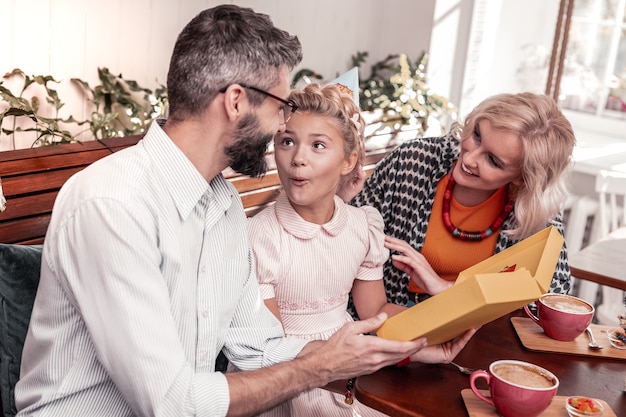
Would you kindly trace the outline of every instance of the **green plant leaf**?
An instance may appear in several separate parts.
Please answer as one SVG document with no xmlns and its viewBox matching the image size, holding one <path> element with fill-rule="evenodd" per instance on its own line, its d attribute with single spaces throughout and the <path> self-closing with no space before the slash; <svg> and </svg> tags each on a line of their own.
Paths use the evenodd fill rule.
<svg viewBox="0 0 626 417">
<path fill-rule="evenodd" d="M 4 117 L 8 116 L 21 117 L 27 117 L 34 121 L 38 120 L 37 119 L 36 114 L 33 110 L 28 109 L 12 107 L 3 112 Z"/>
<path fill-rule="evenodd" d="M 21 75 L 23 76 L 24 74 L 22 70 L 18 68 L 16 68 L 11 71 L 12 72 L 4 73 L 6 74 L 2 77 L 5 78 L 10 78 L 15 75 Z"/>
</svg>

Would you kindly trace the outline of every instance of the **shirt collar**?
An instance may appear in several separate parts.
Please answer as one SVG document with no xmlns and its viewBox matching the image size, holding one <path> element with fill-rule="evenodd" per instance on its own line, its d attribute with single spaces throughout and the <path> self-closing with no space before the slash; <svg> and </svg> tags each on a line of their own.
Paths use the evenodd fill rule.
<svg viewBox="0 0 626 417">
<path fill-rule="evenodd" d="M 205 194 L 212 195 L 216 202 L 226 211 L 232 203 L 233 194 L 222 174 L 215 177 L 209 184 L 191 162 L 165 132 L 162 127 L 166 120 L 160 119 L 151 125 L 142 141 L 148 155 L 153 162 L 163 182 L 163 186 L 167 188 L 182 219 L 186 219 Z"/>
<path fill-rule="evenodd" d="M 282 193 L 277 200 L 276 205 L 276 215 L 281 225 L 287 232 L 300 239 L 312 239 L 323 230 L 328 234 L 332 236 L 337 236 L 347 226 L 348 220 L 348 214 L 346 204 L 338 197 L 334 196 L 335 208 L 334 213 L 330 221 L 321 225 L 305 221 L 292 207 L 285 193 Z"/>
</svg>

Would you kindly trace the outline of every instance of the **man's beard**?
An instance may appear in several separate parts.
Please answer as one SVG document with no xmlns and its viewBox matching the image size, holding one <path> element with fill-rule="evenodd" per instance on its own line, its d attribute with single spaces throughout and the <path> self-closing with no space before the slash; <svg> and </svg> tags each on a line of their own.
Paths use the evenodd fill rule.
<svg viewBox="0 0 626 417">
<path fill-rule="evenodd" d="M 230 167 L 236 172 L 253 177 L 259 177 L 266 173 L 268 166 L 266 159 L 267 146 L 274 139 L 274 134 L 262 134 L 258 118 L 256 115 L 248 114 L 241 120 L 233 134 L 234 143 L 225 149 L 226 154 L 230 160 Z"/>
</svg>

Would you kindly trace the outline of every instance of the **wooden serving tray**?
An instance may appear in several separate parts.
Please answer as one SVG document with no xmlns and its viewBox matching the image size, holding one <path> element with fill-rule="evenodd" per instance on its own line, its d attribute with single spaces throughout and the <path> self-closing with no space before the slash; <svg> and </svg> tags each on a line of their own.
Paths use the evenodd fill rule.
<svg viewBox="0 0 626 417">
<path fill-rule="evenodd" d="M 605 348 L 594 351 L 588 347 L 589 338 L 585 332 L 572 341 L 559 341 L 551 338 L 544 334 L 543 329 L 530 318 L 524 317 L 512 317 L 511 321 L 519 338 L 524 346 L 528 350 L 598 357 L 620 359 L 626 359 L 626 350 L 622 350 L 612 347 L 608 339 L 606 331 L 611 329 L 611 326 L 606 326 L 591 324 L 590 327 L 594 334 L 596 341 Z"/>
<path fill-rule="evenodd" d="M 494 407 L 481 400 L 473 393 L 471 389 L 462 389 L 461 394 L 469 415 L 469 417 L 500 417 Z M 555 396 L 550 405 L 540 416 L 543 417 L 563 417 L 568 415 L 565 409 L 565 403 L 567 396 Z M 604 407 L 603 417 L 617 417 L 616 415 L 609 405 L 603 400 L 599 400 Z M 483 394 L 487 395 L 490 393 L 486 390 L 480 390 Z"/>
</svg>

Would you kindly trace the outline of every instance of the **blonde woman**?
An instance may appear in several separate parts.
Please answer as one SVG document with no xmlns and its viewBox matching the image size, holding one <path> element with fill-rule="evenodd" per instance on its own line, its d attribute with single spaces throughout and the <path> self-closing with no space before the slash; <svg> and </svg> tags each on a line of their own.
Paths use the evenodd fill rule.
<svg viewBox="0 0 626 417">
<path fill-rule="evenodd" d="M 496 95 L 483 101 L 467 117 L 463 126 L 454 126 L 448 135 L 437 138 L 421 138 L 402 144 L 380 163 L 351 203 L 355 206 L 369 205 L 378 208 L 384 219 L 387 247 L 393 255 L 385 264 L 385 286 L 388 301 L 401 305 L 412 305 L 451 286 L 459 272 L 514 244 L 549 225 L 554 225 L 563 235 L 563 227 L 560 206 L 566 196 L 565 175 L 575 143 L 575 137 L 571 126 L 552 99 L 543 95 L 523 93 Z M 567 293 L 571 289 L 566 247 L 564 245 L 550 287 L 551 292 Z"/>
</svg>

